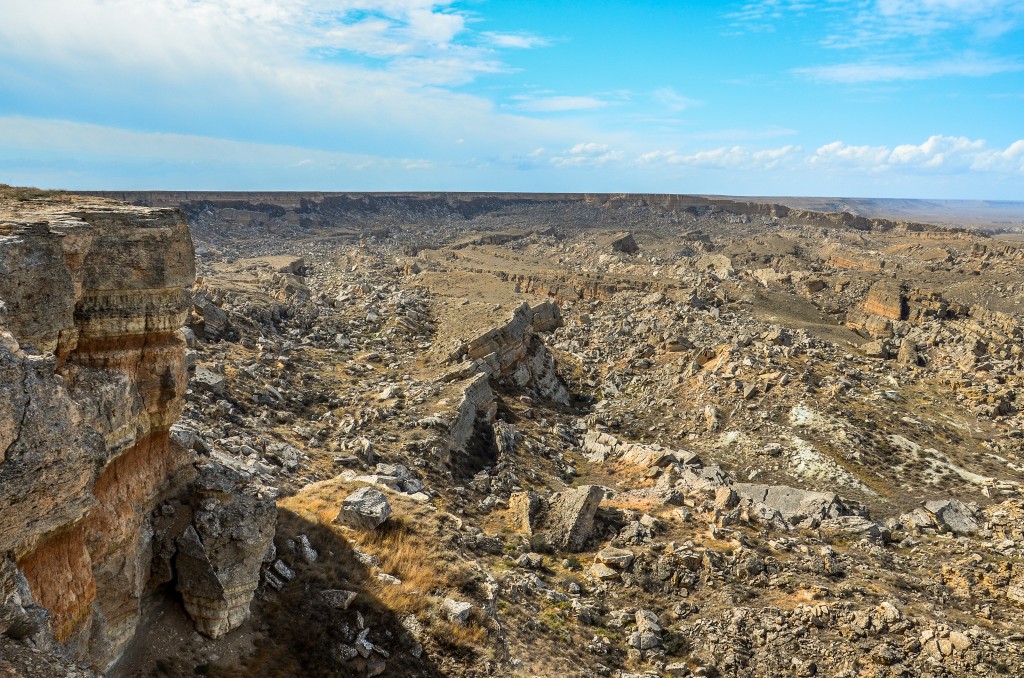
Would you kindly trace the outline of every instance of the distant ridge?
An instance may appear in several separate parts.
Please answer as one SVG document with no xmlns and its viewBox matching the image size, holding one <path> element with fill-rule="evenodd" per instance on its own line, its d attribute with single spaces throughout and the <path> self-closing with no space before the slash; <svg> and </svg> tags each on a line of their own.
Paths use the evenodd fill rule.
<svg viewBox="0 0 1024 678">
<path fill-rule="evenodd" d="M 1024 232 L 1024 201 L 949 200 L 827 197 L 702 195 L 694 194 L 463 192 L 424 191 L 420 192 L 308 191 L 78 191 L 74 193 L 102 196 L 146 206 L 176 206 L 184 203 L 208 201 L 267 202 L 282 206 L 299 206 L 303 200 L 321 200 L 325 198 L 373 199 L 406 197 L 421 200 L 453 200 L 458 202 L 494 199 L 534 202 L 561 201 L 613 204 L 621 201 L 630 202 L 635 200 L 670 207 L 745 204 L 781 205 L 791 209 L 827 213 L 846 213 L 865 218 L 980 229 L 991 232 Z"/>
</svg>

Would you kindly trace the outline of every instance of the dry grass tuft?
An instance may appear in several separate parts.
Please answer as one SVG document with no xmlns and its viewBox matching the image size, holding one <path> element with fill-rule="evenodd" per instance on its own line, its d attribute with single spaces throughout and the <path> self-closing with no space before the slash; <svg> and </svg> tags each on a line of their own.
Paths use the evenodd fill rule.
<svg viewBox="0 0 1024 678">
<path fill-rule="evenodd" d="M 445 549 L 438 514 L 422 505 L 390 492 L 385 491 L 396 512 L 384 525 L 373 531 L 349 530 L 334 523 L 340 501 L 357 487 L 338 478 L 309 485 L 301 492 L 280 502 L 280 506 L 316 524 L 355 546 L 360 550 L 376 557 L 379 562 L 378 571 L 399 578 L 401 584 L 390 584 L 371 577 L 364 582 L 365 592 L 381 607 L 401 616 L 412 614 L 424 622 L 429 632 L 440 642 L 447 642 L 469 647 L 477 646 L 486 639 L 487 631 L 475 621 L 464 627 L 456 627 L 432 613 L 446 595 L 471 595 L 475 593 L 476 579 L 469 566 L 458 561 L 451 549 Z"/>
</svg>

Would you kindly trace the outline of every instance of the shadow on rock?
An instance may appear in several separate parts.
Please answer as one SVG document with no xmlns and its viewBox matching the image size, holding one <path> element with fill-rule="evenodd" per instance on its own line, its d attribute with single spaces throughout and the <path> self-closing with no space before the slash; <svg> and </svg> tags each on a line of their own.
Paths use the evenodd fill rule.
<svg viewBox="0 0 1024 678">
<path fill-rule="evenodd" d="M 280 510 L 275 541 L 279 557 L 270 567 L 263 590 L 253 605 L 254 618 L 262 627 L 266 637 L 256 642 L 256 653 L 243 661 L 239 671 L 210 671 L 208 675 L 319 676 L 371 676 L 376 675 L 439 676 L 443 674 L 423 652 L 423 647 L 398 617 L 380 600 L 366 591 L 371 574 L 352 545 L 328 527 L 306 520 L 288 510 Z M 415 620 L 406 620 L 405 624 L 415 630 Z"/>
</svg>

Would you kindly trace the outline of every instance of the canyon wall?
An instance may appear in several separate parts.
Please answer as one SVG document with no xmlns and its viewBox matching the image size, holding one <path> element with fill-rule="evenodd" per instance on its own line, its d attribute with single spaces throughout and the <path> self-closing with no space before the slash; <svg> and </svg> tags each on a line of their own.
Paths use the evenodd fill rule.
<svg viewBox="0 0 1024 678">
<path fill-rule="evenodd" d="M 60 654 L 104 668 L 116 660 L 135 631 L 152 558 L 150 514 L 157 503 L 183 487 L 193 473 L 192 453 L 170 442 L 169 429 L 181 412 L 187 381 L 182 327 L 189 307 L 187 289 L 195 279 L 194 250 L 183 213 L 175 209 L 137 208 L 95 198 L 67 197 L 58 200 L 0 203 L 0 632 L 15 637 L 31 636 Z"/>
<path fill-rule="evenodd" d="M 106 196 L 136 204 L 159 206 L 180 206 L 194 215 L 205 209 L 236 210 L 249 214 L 242 221 L 247 221 L 251 216 L 270 215 L 282 216 L 282 210 L 289 210 L 298 215 L 343 214 L 350 218 L 359 215 L 444 215 L 461 219 L 472 219 L 488 213 L 509 213 L 544 206 L 560 205 L 564 210 L 576 206 L 585 206 L 613 212 L 642 208 L 663 214 L 700 214 L 723 213 L 751 219 L 783 220 L 787 223 L 825 228 L 908 233 L 960 230 L 912 220 L 865 217 L 845 211 L 822 211 L 793 208 L 778 203 L 739 198 L 678 194 L 550 193 L 489 193 L 455 192 L 388 193 L 282 192 L 245 193 L 231 192 L 115 192 L 101 193 Z"/>
</svg>

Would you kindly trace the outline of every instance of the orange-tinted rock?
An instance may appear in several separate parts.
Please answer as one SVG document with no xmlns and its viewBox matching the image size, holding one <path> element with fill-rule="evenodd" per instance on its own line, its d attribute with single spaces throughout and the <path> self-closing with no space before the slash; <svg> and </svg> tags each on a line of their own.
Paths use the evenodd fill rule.
<svg viewBox="0 0 1024 678">
<path fill-rule="evenodd" d="M 867 314 L 898 321 L 906 317 L 906 302 L 897 283 L 886 281 L 874 283 L 870 289 L 863 305 L 863 311 Z"/>
<path fill-rule="evenodd" d="M 139 601 L 149 575 L 149 512 L 163 496 L 182 484 L 191 470 L 191 453 L 169 444 L 168 429 L 180 414 L 187 382 L 183 340 L 179 332 L 189 309 L 185 290 L 195 278 L 194 253 L 184 216 L 178 210 L 139 208 L 92 198 L 67 198 L 63 200 L 0 204 L 0 468 L 0 554 L 12 553 L 28 585 L 32 600 L 21 600 L 22 607 L 40 606 L 49 612 L 49 633 L 74 657 L 105 667 L 115 660 L 133 634 L 139 615 Z"/>
</svg>

